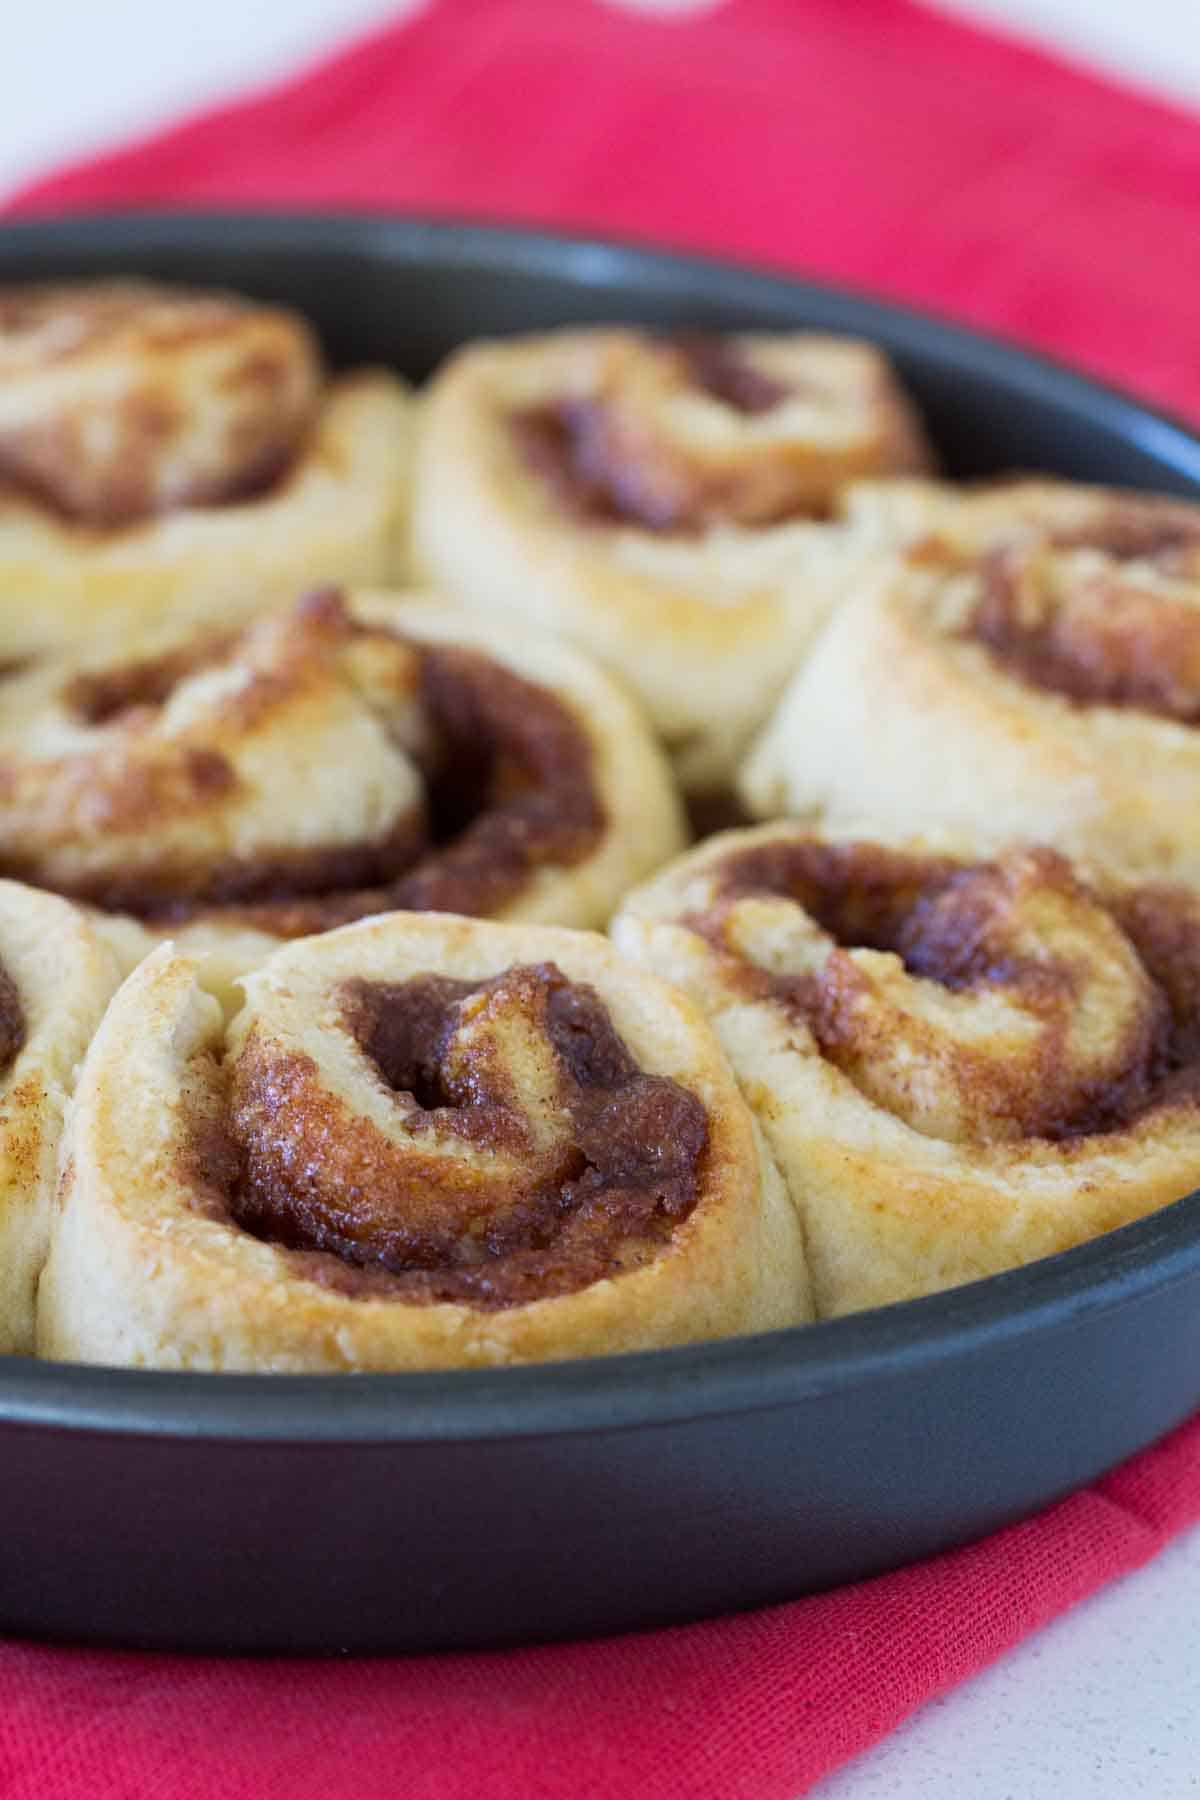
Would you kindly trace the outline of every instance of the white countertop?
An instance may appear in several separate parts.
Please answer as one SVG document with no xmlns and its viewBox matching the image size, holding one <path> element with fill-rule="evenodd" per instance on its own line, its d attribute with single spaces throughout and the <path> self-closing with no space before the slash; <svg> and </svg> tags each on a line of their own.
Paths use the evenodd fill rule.
<svg viewBox="0 0 1200 1800">
<path fill-rule="evenodd" d="M 1181 1800 L 1200 1793 L 1200 1529 L 1179 1540 L 1146 1569 L 1097 1595 L 979 1676 L 923 1709 L 881 1745 L 812 1790 L 824 1800 L 1119 1800 L 1139 1791 L 1154 1800 Z M 418 0 L 116 0 L 37 0 L 6 15 L 0 139 L 0 197 L 43 168 L 287 71 L 347 34 L 422 3 Z M 946 10 L 1009 22 L 1170 95 L 1200 104 L 1200 0 L 1141 0 L 1129 8 L 1110 0 L 946 0 Z M 624 4 L 680 8 L 715 0 L 623 0 Z"/>
</svg>

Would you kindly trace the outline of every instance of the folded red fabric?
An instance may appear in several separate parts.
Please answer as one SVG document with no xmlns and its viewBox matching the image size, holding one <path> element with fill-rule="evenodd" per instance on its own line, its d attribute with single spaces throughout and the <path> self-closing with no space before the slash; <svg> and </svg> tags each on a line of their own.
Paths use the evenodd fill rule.
<svg viewBox="0 0 1200 1800">
<path fill-rule="evenodd" d="M 1200 120 L 1103 84 L 1040 54 L 949 22 L 901 0 L 732 0 L 697 15 L 641 16 L 595 0 L 441 0 L 409 21 L 372 36 L 283 90 L 217 111 L 147 143 L 39 183 L 20 198 L 18 210 L 129 204 L 363 205 L 593 225 L 811 269 L 998 327 L 1129 382 L 1173 407 L 1200 411 L 1194 315 L 1200 272 L 1194 201 L 1200 188 Z"/>
<path fill-rule="evenodd" d="M 1140 1565 L 1200 1513 L 1200 1425 L 1198 1420 L 1086 1491 L 983 1542 L 881 1578 L 787 1605 L 706 1624 L 618 1638 L 497 1653 L 309 1662 L 196 1659 L 9 1645 L 0 1649 L 0 1789 L 8 1800 L 51 1800 L 59 1794 L 105 1800 L 160 1794 L 179 1800 L 409 1800 L 455 1800 L 476 1795 L 548 1800 L 633 1795 L 645 1800 L 791 1800 L 825 1773 L 889 1731 L 914 1707 L 968 1675 L 1103 1583 Z"/>
<path fill-rule="evenodd" d="M 645 18 L 588 0 L 444 0 L 283 87 L 41 183 L 19 198 L 16 212 L 137 204 L 362 205 L 585 225 L 717 249 L 890 291 L 1028 338 L 1200 415 L 1200 370 L 1192 318 L 1200 295 L 1200 245 L 1192 228 L 1200 175 L 1200 120 L 1100 83 L 1039 54 L 946 22 L 898 0 L 737 0 L 693 17 Z M 227 1662 L 10 1645 L 0 1650 L 0 1786 L 12 1800 L 63 1793 L 241 1797 L 495 1794 L 790 1797 L 1102 1583 L 1141 1564 L 1200 1513 L 1200 1421 L 1082 1493 L 988 1541 L 862 1585 L 730 1620 L 633 1637 L 513 1652 L 354 1662 Z"/>
</svg>

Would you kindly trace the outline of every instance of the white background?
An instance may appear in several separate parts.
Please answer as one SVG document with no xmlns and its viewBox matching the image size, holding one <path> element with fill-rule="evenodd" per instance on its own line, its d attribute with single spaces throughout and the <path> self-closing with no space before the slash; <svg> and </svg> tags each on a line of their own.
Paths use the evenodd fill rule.
<svg viewBox="0 0 1200 1800">
<path fill-rule="evenodd" d="M 1138 1791 L 1150 1800 L 1178 1800 L 1200 1794 L 1200 1530 L 1173 1545 L 1150 1568 L 1094 1597 L 970 1683 L 924 1709 L 882 1745 L 813 1790 L 826 1800 L 1120 1800 Z M 0 196 L 57 160 L 139 131 L 190 108 L 285 73 L 348 33 L 422 4 L 422 0 L 56 0 L 13 1 L 6 9 L 0 88 Z M 945 9 L 1006 24 L 1162 93 L 1200 106 L 1200 0 L 946 0 Z M 679 10 L 717 0 L 622 0 L 623 4 Z"/>
</svg>

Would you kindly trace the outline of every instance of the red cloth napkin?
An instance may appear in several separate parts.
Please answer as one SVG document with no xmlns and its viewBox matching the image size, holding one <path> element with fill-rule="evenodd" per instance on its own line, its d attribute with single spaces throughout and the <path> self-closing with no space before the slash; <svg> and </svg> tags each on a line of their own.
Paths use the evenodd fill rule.
<svg viewBox="0 0 1200 1800">
<path fill-rule="evenodd" d="M 17 210 L 136 204 L 363 205 L 592 225 L 814 270 L 1005 329 L 1130 382 L 1169 405 L 1200 412 L 1200 365 L 1194 319 L 1200 288 L 1200 120 L 1092 80 L 1051 59 L 895 0 L 733 0 L 697 16 L 642 17 L 593 0 L 441 0 L 411 21 L 370 37 L 297 82 L 31 188 Z"/>
<path fill-rule="evenodd" d="M 10 1646 L 0 1648 L 0 1791 L 6 1800 L 143 1800 L 478 1800 L 792 1800 L 820 1776 L 892 1729 L 911 1709 L 973 1672 L 1106 1581 L 1139 1566 L 1200 1514 L 1200 1425 L 1198 1420 L 1099 1483 L 1039 1516 L 977 1544 L 888 1576 L 802 1601 L 711 1623 L 625 1637 L 516 1651 L 386 1659 L 252 1662 Z"/>
<path fill-rule="evenodd" d="M 19 198 L 17 212 L 135 204 L 365 205 L 590 225 L 791 264 L 911 298 L 1034 340 L 1200 415 L 1200 364 L 1193 320 L 1200 297 L 1200 120 L 1094 81 L 1036 53 L 946 22 L 897 0 L 736 0 L 698 17 L 642 18 L 590 0 L 443 0 L 416 18 L 375 35 L 294 83 L 37 185 Z M 1200 1421 L 1083 1493 L 983 1543 L 862 1585 L 732 1620 L 614 1640 L 503 1653 L 352 1662 L 228 1662 L 13 1646 L 0 1649 L 0 1793 L 8 1800 L 141 1795 L 287 1797 L 625 1794 L 786 1800 L 1103 1582 L 1140 1565 L 1200 1513 Z"/>
</svg>

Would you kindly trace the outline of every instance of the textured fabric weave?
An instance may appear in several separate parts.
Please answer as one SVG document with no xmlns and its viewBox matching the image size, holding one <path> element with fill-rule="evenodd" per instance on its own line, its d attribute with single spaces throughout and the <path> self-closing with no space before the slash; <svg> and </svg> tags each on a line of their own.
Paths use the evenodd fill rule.
<svg viewBox="0 0 1200 1800">
<path fill-rule="evenodd" d="M 594 0 L 441 0 L 409 22 L 371 37 L 282 91 L 214 112 L 148 143 L 43 182 L 18 199 L 18 211 L 135 204 L 358 205 L 595 226 L 807 269 L 910 299 L 1028 338 L 1181 409 L 1200 413 L 1200 365 L 1193 320 L 1200 283 L 1200 120 L 1107 86 L 1042 55 L 949 22 L 901 0 L 734 0 L 700 15 L 637 16 Z"/>
<path fill-rule="evenodd" d="M 1103 1583 L 1142 1564 L 1200 1513 L 1200 1426 L 1196 1421 L 1088 1490 L 983 1542 L 881 1578 L 787 1605 L 706 1624 L 620 1638 L 497 1653 L 308 1662 L 197 1659 L 9 1645 L 0 1648 L 0 1790 L 6 1800 L 115 1800 L 161 1795 L 180 1800 L 449 1800 L 510 1795 L 527 1800 L 629 1795 L 658 1800 L 790 1800 L 823 1774 L 892 1729 L 912 1708 L 970 1674 Z"/>
<path fill-rule="evenodd" d="M 442 0 L 414 20 L 372 37 L 293 83 L 37 185 L 17 201 L 18 213 L 131 205 L 357 205 L 589 226 L 733 253 L 894 293 L 1026 338 L 1200 417 L 1200 364 L 1193 320 L 1200 297 L 1200 121 L 894 0 L 738 0 L 696 17 L 639 18 L 590 0 Z M 785 1800 L 889 1730 L 913 1708 L 971 1673 L 1104 1582 L 1138 1566 L 1200 1514 L 1200 1421 L 1081 1494 L 985 1542 L 877 1580 L 753 1615 L 636 1637 L 495 1654 L 305 1663 L 215 1661 L 10 1645 L 0 1648 L 0 1793 L 8 1800 L 145 1795 L 232 1800 L 612 1794 Z"/>
</svg>

